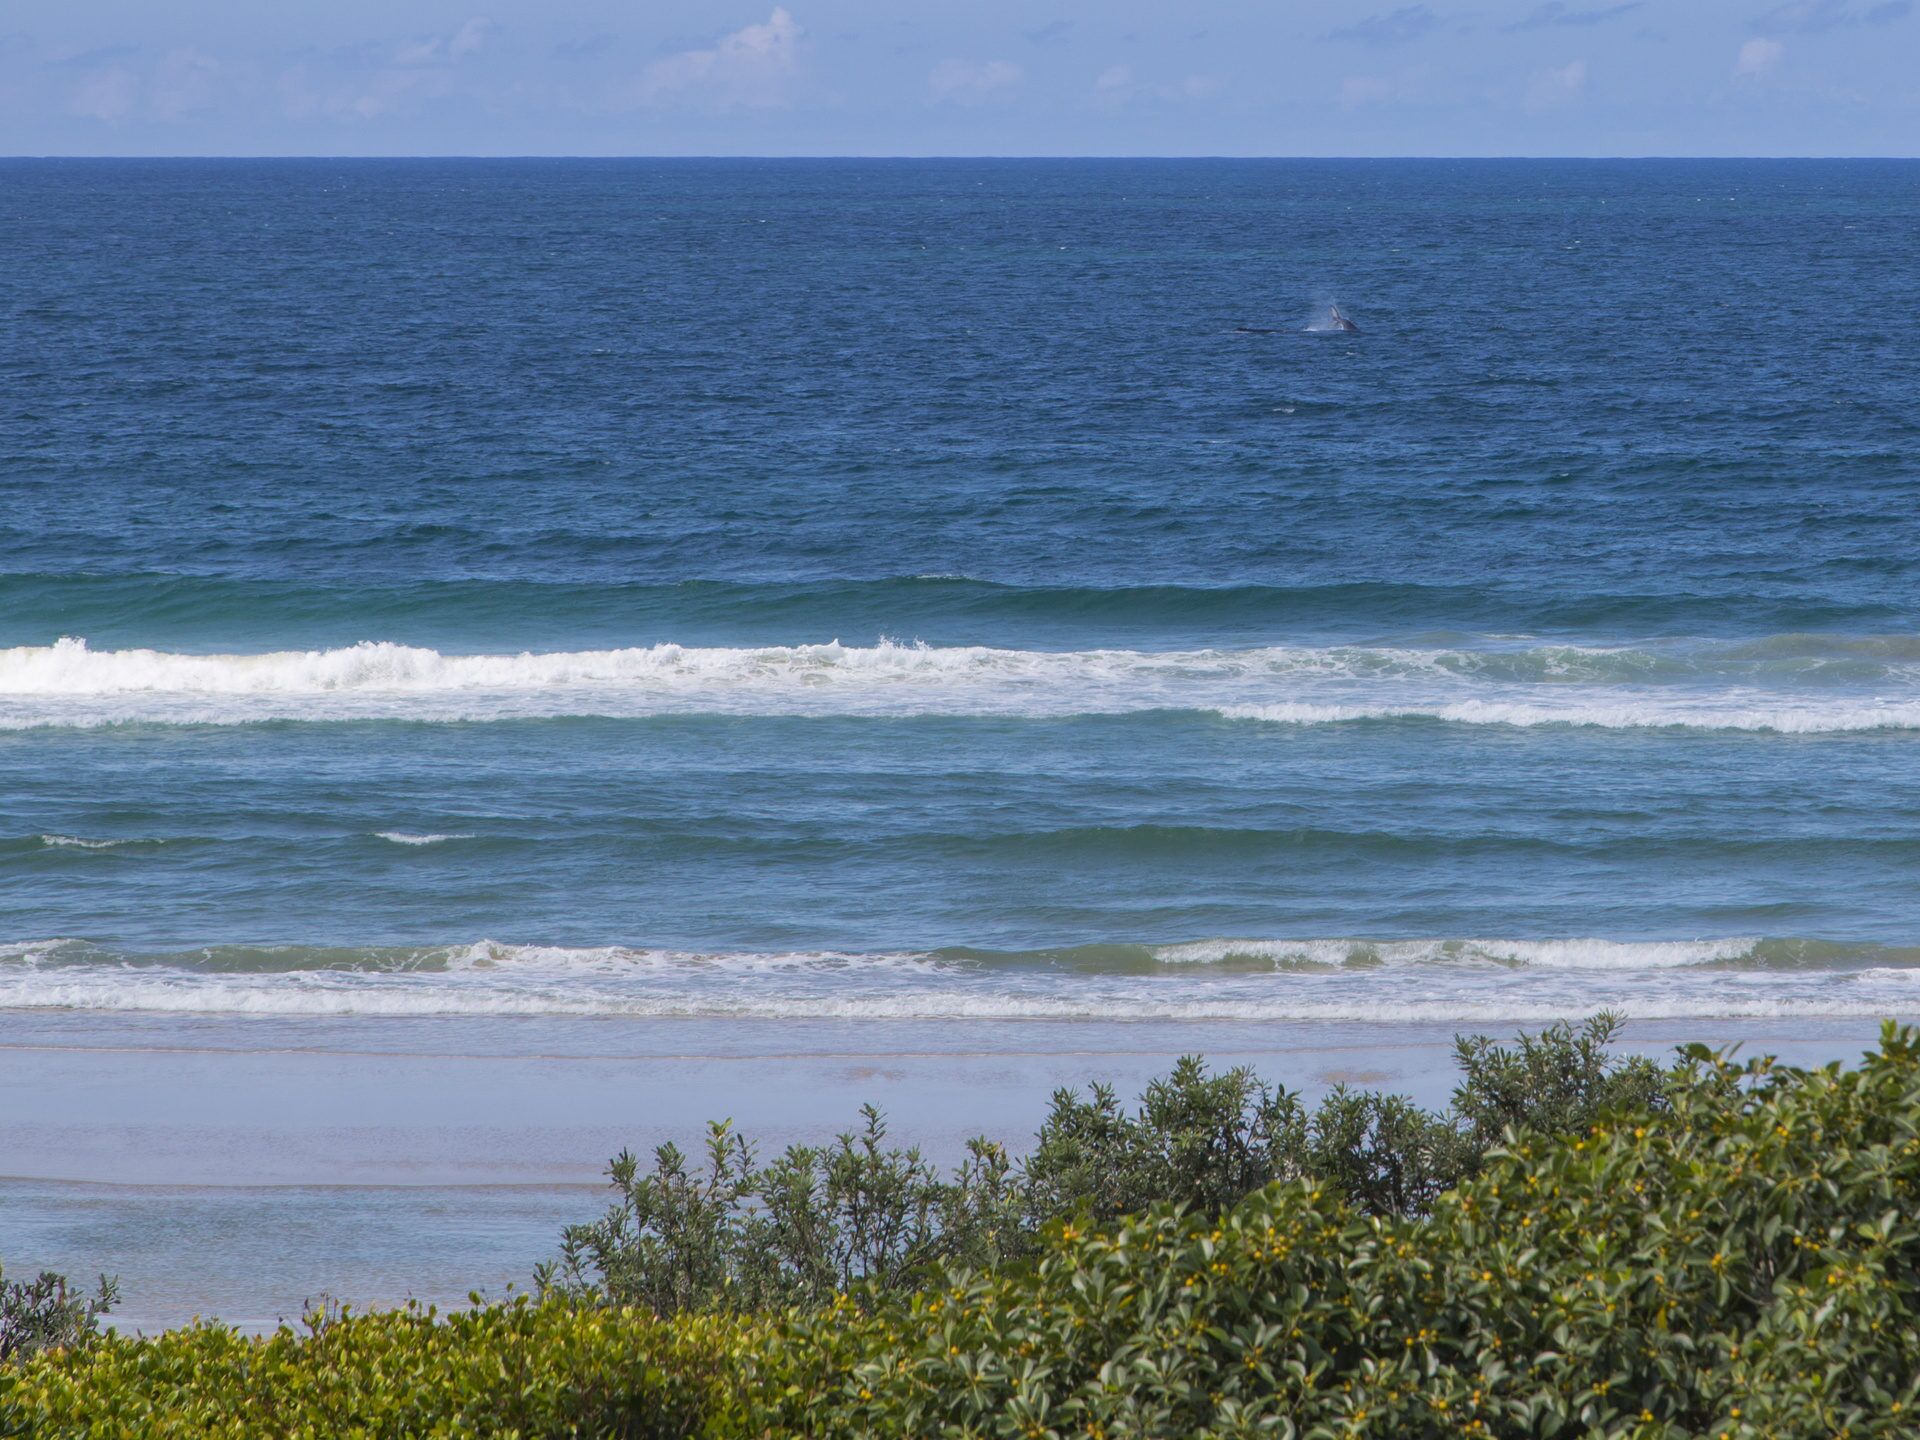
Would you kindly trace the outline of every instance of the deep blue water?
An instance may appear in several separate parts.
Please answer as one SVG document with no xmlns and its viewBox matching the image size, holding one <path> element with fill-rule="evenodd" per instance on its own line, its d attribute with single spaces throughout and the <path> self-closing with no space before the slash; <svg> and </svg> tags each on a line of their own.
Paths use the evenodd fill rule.
<svg viewBox="0 0 1920 1440">
<path fill-rule="evenodd" d="M 56 162 L 0 162 L 0 648 L 0 851 L 0 1005 L 344 1012 L 1534 1016 L 1616 1004 L 1645 1015 L 1920 1011 L 1920 164 L 1897 162 Z M 1360 333 L 1309 331 L 1336 300 Z"/>
</svg>

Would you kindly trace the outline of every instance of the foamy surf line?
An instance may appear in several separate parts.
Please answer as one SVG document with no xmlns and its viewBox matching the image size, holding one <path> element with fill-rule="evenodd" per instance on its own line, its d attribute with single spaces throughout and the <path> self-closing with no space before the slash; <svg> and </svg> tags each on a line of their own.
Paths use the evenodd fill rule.
<svg viewBox="0 0 1920 1440">
<path fill-rule="evenodd" d="M 1360 969 L 1421 967 L 1623 971 L 1729 966 L 1758 970 L 1913 964 L 1920 975 L 1920 948 L 1756 935 L 1676 940 L 1618 940 L 1592 937 L 1529 939 L 1448 937 L 1407 939 L 1222 937 L 1180 942 L 1103 942 L 1030 950 L 986 950 L 963 947 L 881 951 L 804 950 L 715 952 L 621 945 L 574 947 L 480 941 L 421 946 L 216 945 L 171 952 L 128 951 L 72 937 L 0 942 L 0 976 L 27 971 L 53 973 L 156 968 L 218 974 L 420 973 L 508 977 L 530 974 L 624 978 L 801 974 L 838 980 L 860 977 L 1034 971 L 1068 974 L 1133 973 L 1142 962 L 1166 967 L 1169 974 L 1197 975 L 1211 966 Z"/>
<path fill-rule="evenodd" d="M 1237 996 L 1183 1000 L 1133 993 L 1103 998 L 980 995 L 936 992 L 898 996 L 772 997 L 762 1000 L 470 993 L 454 994 L 363 988 L 188 987 L 154 983 L 103 988 L 81 984 L 47 985 L 28 993 L 0 987 L 0 1010 L 146 1014 L 192 1014 L 324 1019 L 433 1017 L 676 1020 L 726 1019 L 837 1022 L 934 1021 L 998 1023 L 1083 1021 L 1109 1023 L 1339 1021 L 1379 1023 L 1464 1023 L 1562 1020 L 1609 1008 L 1633 1019 L 1832 1017 L 1836 1018 L 1920 1018 L 1920 987 L 1903 996 L 1878 993 L 1734 997 L 1705 990 L 1696 994 L 1525 994 L 1507 990 L 1475 996 L 1409 997 L 1355 993 L 1345 997 L 1266 999 Z"/>
<path fill-rule="evenodd" d="M 1419 722 L 1477 725 L 1716 730 L 1797 734 L 1920 729 L 1920 664 L 1890 636 L 1802 644 L 1803 637 L 1776 637 L 1776 642 L 1635 648 L 1486 642 L 1489 648 L 1293 647 L 1155 652 L 1126 650 L 1032 651 L 963 646 L 819 644 L 752 648 L 656 646 L 594 651 L 461 655 L 379 641 L 326 650 L 199 656 L 151 650 L 94 651 L 82 639 L 0 651 L 0 728 L 365 721 L 474 722 L 576 717 L 637 718 L 682 714 L 885 717 L 933 715 L 1046 718 L 1164 711 L 1281 725 Z"/>
<path fill-rule="evenodd" d="M 643 1019 L 764 1019 L 825 1022 L 952 1021 L 1308 1021 L 1455 1022 L 1556 1019 L 1611 1008 L 1646 1019 L 1905 1016 L 1920 1014 L 1920 948 L 1808 940 L 1732 938 L 1700 940 L 1211 940 L 1163 945 L 1109 945 L 1026 952 L 696 952 L 620 947 L 571 948 L 482 942 L 445 947 L 223 947 L 155 955 L 124 953 L 76 939 L 0 944 L 0 1009 L 294 1017 L 601 1017 Z"/>
<path fill-rule="evenodd" d="M 1228 719 L 1292 726 L 1352 724 L 1366 722 L 1418 721 L 1474 726 L 1589 728 L 1612 730 L 1686 730 L 1808 735 L 1920 729 L 1920 706 L 1913 703 L 1846 705 L 1823 709 L 1766 706 L 1730 708 L 1698 703 L 1673 705 L 1654 701 L 1587 706 L 1545 705 L 1508 701 L 1484 701 L 1443 704 L 1374 706 L 1289 704 L 1220 706 L 1218 713 Z"/>
</svg>

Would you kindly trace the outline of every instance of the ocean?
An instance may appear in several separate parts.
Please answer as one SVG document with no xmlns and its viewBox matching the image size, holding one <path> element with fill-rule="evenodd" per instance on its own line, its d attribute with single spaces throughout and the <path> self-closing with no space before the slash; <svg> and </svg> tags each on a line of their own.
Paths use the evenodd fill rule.
<svg viewBox="0 0 1920 1440">
<path fill-rule="evenodd" d="M 1757 1036 L 1841 1052 L 1920 1007 L 1920 163 L 1838 161 L 0 161 L 0 1111 L 0 1249 L 106 1269 L 129 1234 L 230 1233 L 239 1183 L 320 1196 L 341 1185 L 585 1185 L 616 1144 L 758 1103 L 795 1134 L 844 1124 L 860 1089 L 905 1085 L 936 1142 L 965 1130 L 976 1097 L 1199 1051 L 1283 1060 L 1315 1036 L 1361 1055 L 1412 1044 L 1443 1072 L 1446 1035 L 1620 1010 L 1650 1043 Z M 151 1318 L 207 1303 L 262 1320 L 309 1282 L 254 1256 L 215 1294 L 172 1270 Z M 392 1299 L 424 1219 L 389 1197 L 365 1291 Z M 574 1075 L 509 1125 L 493 1113 L 535 1060 Z M 482 1229 L 445 1267 L 505 1266 L 505 1232 Z M 630 1060 L 667 1087 L 623 1109 L 608 1090 Z M 375 1213 L 326 1200 L 317 1255 Z M 380 1086 L 355 1070 L 402 1055 L 426 1068 Z M 1040 1094 L 985 1108 L 1018 1131 Z M 1316 327 L 1336 302 L 1358 332 Z"/>
</svg>

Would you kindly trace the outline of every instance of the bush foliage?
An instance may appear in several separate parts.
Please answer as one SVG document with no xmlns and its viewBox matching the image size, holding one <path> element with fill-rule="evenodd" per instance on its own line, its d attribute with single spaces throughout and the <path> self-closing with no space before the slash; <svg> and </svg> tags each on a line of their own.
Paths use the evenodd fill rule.
<svg viewBox="0 0 1920 1440">
<path fill-rule="evenodd" d="M 1312 1181 L 1271 1186 L 1212 1222 L 1163 1206 L 1109 1228 L 1058 1227 L 1030 1270 L 951 1276 L 945 1286 L 858 1318 L 844 1311 L 800 1323 L 784 1342 L 789 1354 L 819 1356 L 812 1374 L 790 1381 L 772 1431 L 807 1435 L 1042 1436 L 1543 1436 L 1616 1437 L 1913 1436 L 1920 1389 L 1920 1036 L 1892 1031 L 1860 1070 L 1803 1073 L 1733 1065 L 1697 1049 L 1665 1088 L 1667 1115 L 1619 1113 L 1559 1141 L 1518 1135 L 1421 1219 L 1367 1214 Z"/>
<path fill-rule="evenodd" d="M 872 1259 L 905 1253 L 897 1235 L 860 1218 L 869 1251 L 837 1250 L 840 1277 L 875 1276 L 823 1303 L 756 1315 L 692 1313 L 696 1279 L 669 1295 L 668 1316 L 559 1293 L 439 1320 L 418 1310 L 341 1318 L 256 1341 L 210 1326 L 138 1341 L 107 1337 L 0 1368 L 0 1412 L 14 1432 L 41 1435 L 437 1435 L 1106 1437 L 1561 1437 L 1616 1440 L 1905 1437 L 1920 1431 L 1920 1033 L 1890 1027 L 1861 1066 L 1807 1072 L 1737 1064 L 1695 1047 L 1670 1071 L 1591 1086 L 1560 1043 L 1473 1051 L 1489 1079 L 1444 1118 L 1466 1159 L 1452 1189 L 1427 1190 L 1441 1160 L 1417 1159 L 1387 1177 L 1365 1156 L 1399 1131 L 1404 1111 L 1335 1109 L 1329 1134 L 1374 1136 L 1349 1154 L 1366 1185 L 1312 1174 L 1278 1179 L 1211 1214 L 1204 1201 L 1100 1220 L 1134 1190 L 1101 1191 L 1069 1217 L 1040 1226 L 1026 1255 L 987 1269 L 960 1264 L 908 1294 Z M 1203 1162 L 1173 1138 L 1190 1128 L 1093 1099 L 1073 1101 L 1080 1131 L 1145 1124 L 1158 1139 L 1112 1151 L 1227 1191 L 1271 1154 L 1309 1156 L 1324 1107 L 1301 1121 L 1256 1088 L 1238 1094 L 1241 1144 Z M 846 1205 L 858 1184 L 827 1192 L 822 1163 L 868 1164 L 886 1148 L 859 1138 L 812 1161 L 811 1184 Z M 1560 1134 L 1510 1130 L 1481 1149 L 1474 1140 L 1516 1109 L 1562 1116 Z M 1085 1156 L 1066 1126 L 1055 1133 L 1076 1168 Z M 1005 1187 L 1026 1203 L 1032 1160 Z M 1052 1193 L 1087 1194 L 1064 1165 Z M 1638 1103 L 1591 1107 L 1625 1087 Z"/>
<path fill-rule="evenodd" d="M 0 1363 L 49 1349 L 75 1345 L 97 1333 L 99 1319 L 109 1311 L 118 1298 L 117 1282 L 103 1275 L 91 1295 L 74 1289 L 65 1276 L 48 1271 L 27 1282 L 7 1281 L 0 1270 Z"/>
<path fill-rule="evenodd" d="M 630 1309 L 581 1307 L 556 1300 L 537 1305 L 525 1299 L 442 1316 L 419 1308 L 359 1315 L 312 1315 L 301 1332 L 288 1327 L 260 1340 L 217 1325 L 196 1325 L 143 1340 L 107 1335 L 69 1352 L 46 1352 L 10 1374 L 0 1369 L 0 1434 L 87 1437 L 91 1440 L 261 1440 L 333 1440 L 337 1437 L 617 1437 L 621 1440 L 685 1440 L 732 1421 L 729 1399 L 750 1331 L 741 1325 L 688 1317 L 669 1323 Z"/>
<path fill-rule="evenodd" d="M 1097 1225 L 1167 1202 L 1212 1217 L 1275 1180 L 1314 1179 L 1369 1215 L 1423 1214 L 1437 1196 L 1474 1172 L 1508 1126 L 1558 1133 L 1582 1129 L 1608 1108 L 1662 1106 L 1667 1077 L 1652 1061 L 1608 1052 L 1621 1022 L 1604 1013 L 1577 1029 L 1560 1025 L 1504 1048 L 1481 1036 L 1455 1043 L 1461 1076 L 1450 1111 L 1436 1116 L 1397 1096 L 1338 1087 L 1313 1110 L 1243 1067 L 1212 1075 L 1198 1057 L 1183 1058 L 1169 1076 L 1151 1083 L 1130 1114 L 1109 1086 L 1057 1091 L 1031 1154 L 1017 1163 L 986 1137 L 971 1141 L 965 1161 L 944 1177 L 915 1150 L 888 1146 L 881 1114 L 866 1107 L 861 1128 L 824 1147 L 795 1146 L 762 1168 L 753 1146 L 724 1123 L 712 1125 L 705 1162 L 697 1168 L 671 1143 L 658 1148 L 650 1173 L 627 1151 L 609 1167 L 617 1199 L 601 1220 L 567 1228 L 559 1261 L 537 1274 L 543 1290 L 672 1312 L 820 1306 L 851 1290 L 867 1295 L 910 1293 L 949 1267 L 990 1268 L 1034 1256 L 1048 1223 L 1073 1216 Z"/>
</svg>

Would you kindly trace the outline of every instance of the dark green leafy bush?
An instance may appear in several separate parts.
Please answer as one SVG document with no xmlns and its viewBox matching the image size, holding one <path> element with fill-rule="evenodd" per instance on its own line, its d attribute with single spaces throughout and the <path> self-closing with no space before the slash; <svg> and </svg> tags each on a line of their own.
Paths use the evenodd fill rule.
<svg viewBox="0 0 1920 1440">
<path fill-rule="evenodd" d="M 560 1259 L 536 1276 L 544 1290 L 674 1311 L 822 1305 L 841 1292 L 902 1293 L 924 1284 L 941 1266 L 987 1267 L 1032 1256 L 1047 1223 L 1074 1215 L 1098 1225 L 1166 1201 L 1212 1216 L 1275 1180 L 1315 1178 L 1370 1215 L 1416 1215 L 1474 1169 L 1508 1124 L 1555 1133 L 1583 1129 L 1602 1110 L 1623 1104 L 1659 1105 L 1665 1074 L 1649 1061 L 1608 1054 L 1619 1020 L 1602 1014 L 1578 1029 L 1559 1025 L 1506 1050 L 1481 1037 L 1457 1042 L 1462 1078 L 1451 1112 L 1435 1115 L 1398 1096 L 1337 1089 L 1313 1110 L 1243 1067 L 1212 1075 L 1197 1057 L 1184 1058 L 1128 1112 L 1109 1086 L 1057 1091 L 1031 1155 L 1015 1165 L 997 1143 L 976 1138 L 963 1165 L 944 1177 L 915 1150 L 888 1147 L 879 1112 L 867 1107 L 862 1129 L 826 1147 L 793 1147 L 763 1169 L 752 1146 L 724 1124 L 713 1125 L 705 1164 L 696 1174 L 676 1146 L 661 1146 L 650 1174 L 625 1152 L 609 1168 L 618 1199 L 601 1220 L 567 1228 Z"/>
<path fill-rule="evenodd" d="M 1003 1149 L 981 1139 L 971 1143 L 968 1160 L 944 1181 L 916 1150 L 887 1147 L 883 1118 L 870 1106 L 863 1109 L 863 1128 L 825 1147 L 793 1146 L 767 1167 L 757 1166 L 753 1147 L 722 1122 L 711 1126 L 705 1167 L 692 1173 L 682 1152 L 669 1143 L 656 1150 L 654 1171 L 643 1175 L 633 1154 L 624 1151 L 609 1168 L 619 1199 L 600 1221 L 567 1227 L 559 1261 L 535 1272 L 543 1292 L 645 1306 L 662 1314 L 709 1309 L 768 1309 L 821 1304 L 860 1285 L 896 1292 L 915 1288 L 948 1263 L 991 1264 L 1003 1258 L 1006 1242 L 1022 1235 Z"/>
<path fill-rule="evenodd" d="M 1669 1073 L 1645 1056 L 1611 1057 L 1605 1048 L 1620 1029 L 1620 1018 L 1603 1013 L 1576 1030 L 1561 1024 L 1535 1035 L 1520 1034 L 1513 1048 L 1502 1047 L 1483 1036 L 1456 1038 L 1455 1057 L 1463 1076 L 1453 1095 L 1453 1111 L 1470 1155 L 1478 1155 L 1499 1144 L 1507 1130 L 1530 1129 L 1542 1134 L 1580 1134 L 1608 1110 L 1636 1109 L 1659 1114 L 1665 1107 Z"/>
<path fill-rule="evenodd" d="M 27 1283 L 7 1281 L 0 1270 L 0 1363 L 29 1356 L 42 1350 L 77 1345 L 95 1333 L 100 1319 L 118 1299 L 116 1282 L 102 1275 L 96 1289 L 91 1295 L 72 1289 L 65 1276 L 46 1271 Z"/>
<path fill-rule="evenodd" d="M 1085 1100 L 1067 1088 L 1054 1093 L 1051 1109 L 1019 1174 L 1022 1216 L 1033 1232 L 1050 1220 L 1083 1212 L 1095 1220 L 1108 1220 L 1170 1200 L 1204 1212 L 1217 1212 L 1273 1179 L 1302 1173 L 1310 1122 L 1297 1096 L 1262 1082 L 1246 1067 L 1211 1076 L 1198 1057 L 1185 1057 L 1168 1077 L 1149 1083 L 1134 1114 L 1126 1113 L 1110 1085 L 1092 1085 Z"/>
<path fill-rule="evenodd" d="M 1329 1187 L 1296 1181 L 1260 1191 L 1216 1221 L 1163 1206 L 1107 1229 L 1059 1226 L 1036 1266 L 1003 1274 L 972 1273 L 863 1317 L 844 1311 L 798 1326 L 779 1355 L 814 1357 L 812 1371 L 770 1377 L 765 1391 L 784 1396 L 772 1432 L 826 1436 L 1342 1436 L 1813 1437 L 1913 1436 L 1920 1374 L 1920 1038 L 1888 1029 L 1881 1050 L 1856 1071 L 1777 1072 L 1763 1065 L 1736 1067 L 1697 1049 L 1663 1089 L 1663 1115 L 1623 1113 L 1559 1141 L 1524 1134 L 1485 1156 L 1479 1173 L 1414 1220 L 1362 1214 Z"/>
</svg>

